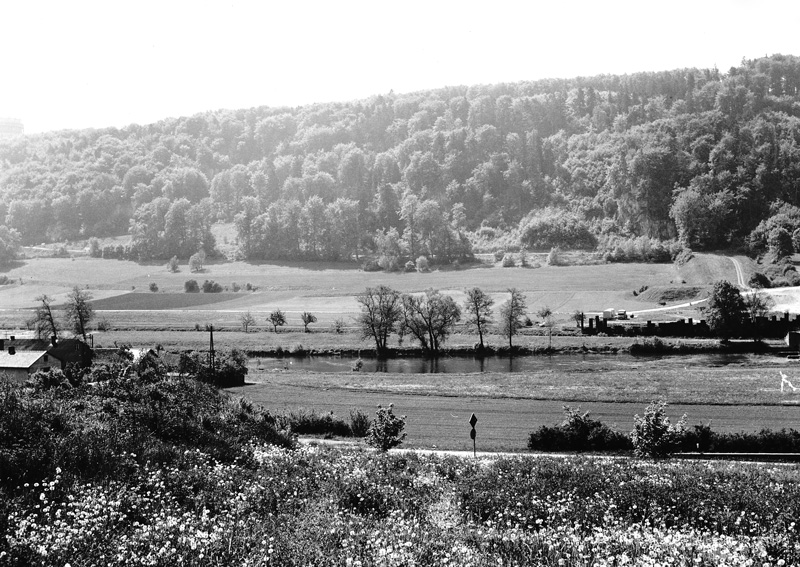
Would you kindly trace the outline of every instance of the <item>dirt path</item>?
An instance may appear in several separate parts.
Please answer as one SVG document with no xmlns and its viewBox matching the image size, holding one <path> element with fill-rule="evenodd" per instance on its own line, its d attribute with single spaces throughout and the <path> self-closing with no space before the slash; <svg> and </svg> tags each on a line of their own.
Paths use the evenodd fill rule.
<svg viewBox="0 0 800 567">
<path fill-rule="evenodd" d="M 733 257 L 730 257 L 731 262 L 733 263 L 736 271 L 737 280 L 737 284 L 741 287 L 748 289 L 745 279 L 744 272 L 741 264 L 739 260 Z"/>
</svg>

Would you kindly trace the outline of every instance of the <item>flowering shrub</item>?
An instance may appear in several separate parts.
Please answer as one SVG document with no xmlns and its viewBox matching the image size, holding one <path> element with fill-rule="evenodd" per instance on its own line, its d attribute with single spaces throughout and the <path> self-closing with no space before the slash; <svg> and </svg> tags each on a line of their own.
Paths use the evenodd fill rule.
<svg viewBox="0 0 800 567">
<path fill-rule="evenodd" d="M 666 402 L 651 402 L 646 408 L 643 416 L 634 415 L 634 428 L 631 435 L 635 453 L 639 456 L 652 457 L 664 457 L 680 448 L 681 439 L 686 434 L 686 415 L 675 425 L 671 424 L 669 419 L 666 415 Z"/>
<path fill-rule="evenodd" d="M 375 418 L 369 428 L 368 435 L 368 443 L 373 446 L 384 452 L 401 444 L 407 435 L 403 431 L 405 424 L 405 416 L 399 417 L 393 413 L 393 403 L 386 408 L 378 407 Z"/>
</svg>

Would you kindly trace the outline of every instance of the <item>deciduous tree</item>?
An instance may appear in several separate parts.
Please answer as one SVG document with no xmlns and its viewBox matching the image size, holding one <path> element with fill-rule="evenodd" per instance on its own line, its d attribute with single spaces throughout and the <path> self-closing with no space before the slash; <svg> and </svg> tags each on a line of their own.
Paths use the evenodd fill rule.
<svg viewBox="0 0 800 567">
<path fill-rule="evenodd" d="M 484 335 L 489 325 L 493 322 L 492 315 L 492 308 L 494 304 L 494 300 L 479 288 L 476 287 L 471 289 L 466 290 L 466 299 L 464 305 L 464 309 L 467 315 L 465 323 L 468 329 L 477 332 L 479 336 L 480 345 L 480 349 L 484 350 Z"/>
<path fill-rule="evenodd" d="M 36 331 L 37 335 L 40 339 L 49 339 L 58 336 L 59 326 L 53 312 L 52 305 L 53 299 L 47 295 L 43 294 L 35 299 L 39 303 L 30 322 Z"/>
<path fill-rule="evenodd" d="M 286 325 L 286 318 L 285 313 L 278 309 L 275 310 L 269 315 L 268 320 L 273 326 L 274 332 L 277 333 L 277 327 Z"/>
<path fill-rule="evenodd" d="M 256 321 L 252 314 L 248 311 L 241 314 L 240 318 L 240 322 L 243 329 L 246 334 L 250 328 L 248 327 L 255 325 Z"/>
<path fill-rule="evenodd" d="M 309 333 L 308 325 L 317 321 L 317 317 L 309 312 L 303 312 L 301 315 L 301 319 L 303 323 L 304 327 L 304 332 Z"/>
<path fill-rule="evenodd" d="M 542 324 L 548 331 L 548 348 L 552 348 L 552 330 L 555 323 L 553 310 L 548 306 L 544 306 L 537 311 L 537 316 L 542 319 Z"/>
<path fill-rule="evenodd" d="M 512 295 L 500 308 L 500 330 L 502 335 L 508 338 L 509 344 L 509 348 L 513 348 L 512 340 L 519 330 L 524 324 L 521 320 L 527 312 L 526 300 L 524 294 L 515 288 L 511 288 L 507 291 Z"/>
<path fill-rule="evenodd" d="M 385 355 L 388 345 L 388 338 L 396 329 L 402 315 L 402 302 L 400 294 L 396 291 L 386 286 L 381 285 L 375 288 L 368 288 L 362 293 L 356 296 L 356 301 L 361 305 L 361 312 L 355 320 L 358 325 L 363 339 L 371 338 L 375 341 L 377 354 Z"/>
<path fill-rule="evenodd" d="M 725 280 L 720 280 L 714 284 L 708 303 L 704 310 L 707 323 L 713 332 L 725 340 L 740 330 L 745 310 L 745 305 L 738 287 Z"/>
<path fill-rule="evenodd" d="M 92 296 L 89 292 L 82 290 L 76 285 L 69 294 L 67 298 L 65 309 L 67 319 L 73 331 L 77 335 L 81 335 L 84 340 L 86 339 L 86 333 L 90 322 L 94 316 L 94 310 L 90 303 Z"/>
<path fill-rule="evenodd" d="M 405 330 L 409 333 L 419 342 L 423 349 L 438 352 L 455 325 L 461 316 L 461 309 L 450 296 L 441 294 L 438 290 L 430 289 L 421 296 L 406 294 L 402 296 L 403 324 Z"/>
</svg>

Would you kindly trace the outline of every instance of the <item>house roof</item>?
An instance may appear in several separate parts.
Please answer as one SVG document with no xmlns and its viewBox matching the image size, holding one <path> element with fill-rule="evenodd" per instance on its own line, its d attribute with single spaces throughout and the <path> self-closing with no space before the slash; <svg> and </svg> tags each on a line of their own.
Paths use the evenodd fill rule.
<svg viewBox="0 0 800 567">
<path fill-rule="evenodd" d="M 0 352 L 0 371 L 4 369 L 28 369 L 44 355 L 47 354 L 46 351 L 17 351 L 13 356 L 4 350 L 5 351 Z M 50 355 L 56 362 L 60 360 L 56 357 Z"/>
</svg>

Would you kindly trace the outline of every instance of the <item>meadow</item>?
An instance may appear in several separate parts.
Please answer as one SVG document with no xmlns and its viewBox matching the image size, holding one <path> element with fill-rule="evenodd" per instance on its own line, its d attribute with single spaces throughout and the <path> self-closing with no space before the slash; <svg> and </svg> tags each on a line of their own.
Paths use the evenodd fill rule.
<svg viewBox="0 0 800 567">
<path fill-rule="evenodd" d="M 74 285 L 87 289 L 95 298 L 98 319 L 106 319 L 118 329 L 186 329 L 198 324 L 211 323 L 218 326 L 237 327 L 240 314 L 250 311 L 262 327 L 266 318 L 273 309 L 285 310 L 292 324 L 298 325 L 300 312 L 309 311 L 317 315 L 320 327 L 328 327 L 337 318 L 351 319 L 359 310 L 354 296 L 368 287 L 386 285 L 403 292 L 418 292 L 433 288 L 452 295 L 459 302 L 463 301 L 465 287 L 479 287 L 494 297 L 498 305 L 506 299 L 508 288 L 516 287 L 526 294 L 529 308 L 532 312 L 545 305 L 554 310 L 561 321 L 567 321 L 574 311 L 598 312 L 608 307 L 633 311 L 660 308 L 660 293 L 653 290 L 700 289 L 719 278 L 735 279 L 734 265 L 726 258 L 703 254 L 682 268 L 667 264 L 610 264 L 549 266 L 543 263 L 537 268 L 502 268 L 497 262 L 480 262 L 458 268 L 444 267 L 425 273 L 364 272 L 354 263 L 306 262 L 271 264 L 220 261 L 207 263 L 203 272 L 193 274 L 185 264 L 174 274 L 164 265 L 92 258 L 81 254 L 66 258 L 27 257 L 3 272 L 13 283 L 0 287 L 0 324 L 6 327 L 23 326 L 39 295 L 47 294 L 60 304 Z M 185 294 L 183 285 L 188 279 L 214 281 L 228 289 L 226 294 Z M 698 316 L 695 309 L 671 313 L 667 316 Z M 647 297 L 637 295 L 643 287 L 651 290 Z M 156 284 L 158 292 L 149 292 L 150 284 Z M 237 285 L 242 291 L 233 293 Z"/>
<path fill-rule="evenodd" d="M 634 414 L 642 414 L 646 405 L 656 399 L 669 403 L 668 412 L 674 422 L 686 413 L 689 425 L 710 424 L 715 431 L 733 433 L 798 427 L 800 420 L 800 392 L 781 392 L 779 370 L 784 369 L 794 380 L 797 371 L 784 363 L 717 367 L 665 368 L 656 361 L 645 361 L 626 370 L 605 368 L 601 362 L 582 371 L 546 370 L 528 373 L 418 374 L 349 373 L 333 374 L 281 370 L 267 372 L 251 367 L 245 386 L 228 390 L 271 411 L 281 412 L 301 408 L 346 417 L 353 407 L 366 412 L 380 404 L 394 403 L 398 412 L 407 415 L 407 447 L 465 450 L 472 450 L 468 421 L 472 412 L 478 416 L 478 447 L 485 451 L 525 451 L 529 432 L 542 425 L 551 426 L 562 423 L 564 405 L 577 406 L 618 431 L 626 433 L 632 431 Z"/>
</svg>

